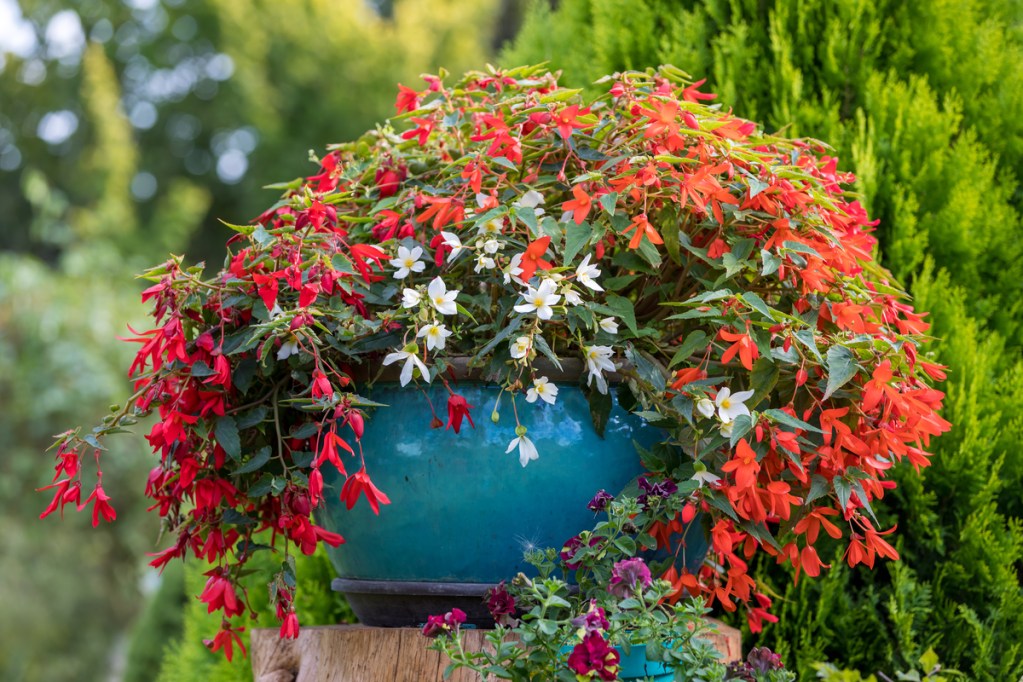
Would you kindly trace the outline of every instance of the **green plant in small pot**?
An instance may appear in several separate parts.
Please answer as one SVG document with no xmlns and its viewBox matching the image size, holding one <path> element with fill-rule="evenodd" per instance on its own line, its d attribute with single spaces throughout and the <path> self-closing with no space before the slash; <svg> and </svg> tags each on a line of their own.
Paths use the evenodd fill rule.
<svg viewBox="0 0 1023 682">
<path fill-rule="evenodd" d="M 824 540 L 845 542 L 850 565 L 897 557 L 871 509 L 894 485 L 888 473 L 902 459 L 926 467 L 928 440 L 950 426 L 938 416 L 943 394 L 927 385 L 944 375 L 921 351 L 927 326 L 872 256 L 872 222 L 843 186 L 851 181 L 820 143 L 771 137 L 706 101 L 712 99 L 675 68 L 609 75 L 604 93 L 587 102 L 540 67 L 468 74 L 452 86 L 431 75 L 422 91 L 401 86 L 393 121 L 318 158 L 319 173 L 282 185 L 283 197 L 249 225 L 233 225 L 223 268 L 209 276 L 176 257 L 143 274 L 156 325 L 129 339 L 141 345 L 130 371 L 136 392 L 97 428 L 60 434 L 49 514 L 68 505 L 92 509 L 94 522 L 115 517 L 99 468 L 103 439 L 151 414 L 157 418 L 148 435 L 156 458 L 145 488 L 173 541 L 152 562 L 155 567 L 191 554 L 211 564 L 202 600 L 225 617 L 214 648 L 240 642 L 238 620 L 249 601 L 238 581 L 253 553 L 271 548 L 281 553 L 280 569 L 268 577 L 283 636 L 297 635 L 292 554 L 326 542 L 341 573 L 387 587 L 416 563 L 430 582 L 453 579 L 481 591 L 517 569 L 523 546 L 557 546 L 593 522 L 583 506 L 599 487 L 614 492 L 641 475 L 647 488 L 672 487 L 690 501 L 675 516 L 659 519 L 638 544 L 687 558 L 663 569 L 676 597 L 688 592 L 731 611 L 743 604 L 754 630 L 770 617 L 768 600 L 747 570 L 747 559 L 763 551 L 813 577 L 823 568 L 814 545 Z M 692 546 L 690 529 L 703 522 L 711 545 L 705 560 Z M 360 567 L 382 565 L 383 580 L 368 580 Z M 480 570 L 472 561 L 500 554 L 507 558 Z"/>
<path fill-rule="evenodd" d="M 469 648 L 461 626 L 466 615 L 458 609 L 430 617 L 422 632 L 433 641 L 430 648 L 443 652 L 451 661 L 444 676 L 459 668 L 470 668 L 486 680 L 502 679 L 523 682 L 531 680 L 651 680 L 655 682 L 730 679 L 766 682 L 789 682 L 795 678 L 775 655 L 764 649 L 753 651 L 747 663 L 726 667 L 715 648 L 704 636 L 710 628 L 703 617 L 708 610 L 696 599 L 670 604 L 676 590 L 670 581 L 655 579 L 650 564 L 636 553 L 635 537 L 648 535 L 663 518 L 683 513 L 688 503 L 688 495 L 664 488 L 635 497 L 614 498 L 605 492 L 594 497 L 589 508 L 606 513 L 607 518 L 561 550 L 534 550 L 529 557 L 538 574 L 534 578 L 521 573 L 508 584 L 501 583 L 486 594 L 486 602 L 496 624 L 479 651 Z M 569 575 L 575 578 L 575 586 L 566 582 Z"/>
</svg>

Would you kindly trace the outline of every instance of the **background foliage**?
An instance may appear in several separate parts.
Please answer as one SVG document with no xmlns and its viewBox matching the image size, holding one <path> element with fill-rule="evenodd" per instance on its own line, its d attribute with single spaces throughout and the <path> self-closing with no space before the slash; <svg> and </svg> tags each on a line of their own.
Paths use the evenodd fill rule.
<svg viewBox="0 0 1023 682">
<path fill-rule="evenodd" d="M 156 528 L 139 509 L 138 482 L 148 468 L 144 441 L 120 447 L 106 482 L 122 521 L 93 531 L 84 517 L 40 525 L 43 450 L 62 425 L 93 422 L 126 392 L 123 373 L 132 349 L 113 340 L 123 320 L 142 317 L 129 276 L 172 250 L 217 261 L 225 233 L 214 220 L 244 221 L 268 201 L 260 186 L 309 172 L 301 151 L 350 138 L 392 111 L 394 82 L 410 83 L 421 70 L 479 68 L 516 23 L 517 1 L 273 2 L 267 0 L 0 0 L 0 440 L 5 456 L 0 462 L 0 597 L 8 614 L 0 623 L 0 677 L 6 680 L 97 679 L 116 675 L 125 657 L 128 628 L 140 605 L 137 556 L 155 550 Z M 1019 570 L 1023 567 L 1023 461 L 1017 448 L 1023 429 L 1019 213 L 1023 199 L 1023 2 L 1019 0 L 763 0 L 561 0 L 556 11 L 541 1 L 529 12 L 522 32 L 500 61 L 513 64 L 550 59 L 568 84 L 586 85 L 605 72 L 670 62 L 702 78 L 725 105 L 773 130 L 823 139 L 834 145 L 844 168 L 857 172 L 872 215 L 879 217 L 882 258 L 913 290 L 918 308 L 933 310 L 936 355 L 951 367 L 945 415 L 957 428 L 938 442 L 934 464 L 921 482 L 908 475 L 886 507 L 903 534 L 903 565 L 869 574 L 840 567 L 795 587 L 785 574 L 763 574 L 779 595 L 782 620 L 761 638 L 810 676 L 809 662 L 825 658 L 869 672 L 912 667 L 928 647 L 975 679 L 1017 679 L 1023 671 Z"/>
<path fill-rule="evenodd" d="M 129 647 L 129 630 L 154 582 L 138 558 L 159 549 L 157 524 L 144 513 L 140 486 L 151 465 L 145 440 L 120 444 L 104 484 L 116 503 L 119 522 L 91 530 L 87 516 L 37 521 L 46 501 L 32 490 L 49 482 L 43 452 L 59 429 L 95 422 L 130 389 L 124 374 L 133 349 L 114 338 L 125 333 L 124 320 L 144 321 L 133 274 L 175 252 L 219 263 L 228 232 L 215 219 L 244 222 L 270 200 L 260 186 L 311 172 L 303 150 L 354 137 L 393 111 L 395 84 L 444 67 L 457 71 L 480 66 L 508 26 L 514 26 L 515 2 L 398 1 L 393 3 L 273 2 L 265 0 L 0 1 L 0 407 L 0 547 L 0 599 L 8 609 L 0 624 L 0 680 L 119 679 L 127 662 L 147 680 L 181 624 L 149 614 L 164 629 Z M 193 603 L 184 624 L 191 641 L 173 646 L 183 661 L 200 661 L 204 623 Z M 184 595 L 170 576 L 156 599 L 172 605 Z M 170 679 L 199 679 L 185 669 L 163 673 Z M 185 580 L 195 582 L 204 568 L 191 566 Z M 310 585 L 308 593 L 341 604 Z M 309 608 L 325 620 L 338 614 Z"/>
<path fill-rule="evenodd" d="M 815 137 L 833 144 L 844 168 L 856 172 L 871 215 L 882 220 L 878 231 L 883 261 L 914 293 L 917 309 L 932 311 L 933 353 L 950 368 L 945 415 L 956 427 L 936 443 L 934 463 L 920 481 L 910 472 L 900 477 L 899 493 L 884 505 L 890 521 L 899 523 L 903 563 L 872 574 L 843 567 L 838 555 L 828 576 L 794 586 L 787 575 L 763 565 L 761 575 L 780 595 L 780 624 L 766 628 L 760 642 L 776 648 L 806 679 L 813 678 L 812 661 L 829 659 L 867 671 L 911 668 L 932 645 L 945 663 L 979 680 L 1017 679 L 1023 671 L 1023 614 L 1019 577 L 1023 564 L 1023 511 L 1018 493 L 1023 464 L 1018 449 L 1023 421 L 1021 397 L 1020 235 L 1021 107 L 1023 103 L 1023 6 L 1018 2 L 955 1 L 807 0 L 801 2 L 738 0 L 641 1 L 563 0 L 554 11 L 544 2 L 534 3 L 514 44 L 503 56 L 507 64 L 548 59 L 579 87 L 613 70 L 671 62 L 708 81 L 706 87 L 737 114 L 790 134 Z"/>
</svg>

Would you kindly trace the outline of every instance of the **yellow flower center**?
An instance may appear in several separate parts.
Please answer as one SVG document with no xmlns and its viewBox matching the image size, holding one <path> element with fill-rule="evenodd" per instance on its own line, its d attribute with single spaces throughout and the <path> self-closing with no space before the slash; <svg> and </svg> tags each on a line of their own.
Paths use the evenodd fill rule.
<svg viewBox="0 0 1023 682">
<path fill-rule="evenodd" d="M 730 400 L 731 399 L 724 399 L 721 403 L 721 407 L 726 410 L 730 408 L 732 404 Z"/>
</svg>

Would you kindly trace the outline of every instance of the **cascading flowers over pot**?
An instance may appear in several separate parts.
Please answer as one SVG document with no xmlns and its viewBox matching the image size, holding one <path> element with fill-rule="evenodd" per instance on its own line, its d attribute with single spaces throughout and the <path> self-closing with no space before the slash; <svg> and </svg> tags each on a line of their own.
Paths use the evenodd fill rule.
<svg viewBox="0 0 1023 682">
<path fill-rule="evenodd" d="M 638 452 L 650 485 L 675 486 L 690 498 L 689 507 L 636 539 L 642 546 L 666 546 L 702 510 L 709 521 L 711 552 L 700 570 L 667 569 L 677 599 L 685 590 L 731 610 L 741 603 L 758 630 L 770 603 L 747 571 L 747 561 L 761 550 L 813 577 L 823 569 L 816 545 L 841 541 L 850 565 L 897 557 L 870 507 L 895 485 L 888 473 L 899 460 L 926 467 L 928 440 L 950 426 L 938 416 L 943 394 L 926 384 L 944 376 L 920 351 L 927 325 L 872 256 L 872 225 L 861 205 L 842 189 L 852 181 L 818 142 L 765 136 L 755 125 L 705 103 L 713 98 L 673 67 L 607 76 L 600 96 L 588 101 L 539 67 L 468 74 L 452 86 L 431 75 L 422 91 L 400 86 L 396 118 L 354 142 L 330 147 L 313 176 L 280 186 L 283 197 L 249 225 L 234 225 L 223 269 L 209 278 L 177 257 L 145 273 L 155 326 L 132 337 L 141 347 L 130 369 L 136 393 L 97 428 L 60 434 L 49 514 L 68 505 L 92 508 L 94 521 L 114 519 L 98 466 L 103 438 L 154 412 L 157 418 L 147 437 L 157 457 L 145 488 L 173 541 L 151 562 L 155 567 L 190 553 L 211 564 L 202 600 L 225 617 L 212 645 L 230 654 L 241 629 L 230 619 L 249 609 L 239 580 L 248 558 L 267 543 L 283 553 L 281 568 L 269 580 L 284 636 L 295 636 L 293 549 L 310 554 L 320 541 L 337 547 L 344 539 L 313 524 L 311 515 L 324 496 L 322 472 L 329 467 L 345 479 L 340 495 L 350 509 L 364 495 L 375 512 L 390 499 L 373 482 L 375 453 L 361 449 L 366 388 L 384 367 L 395 367 L 402 386 L 444 385 L 448 403 L 407 419 L 467 434 L 480 419 L 511 420 L 558 400 L 557 386 L 533 362 L 581 361 L 594 426 L 600 432 L 611 408 L 607 375 L 619 373 L 621 405 L 664 431 L 663 442 Z M 504 388 L 498 406 L 468 404 L 449 372 L 454 357 L 468 357 L 479 373 Z M 517 457 L 523 466 L 558 453 L 540 451 L 521 425 L 507 444 L 480 457 Z"/>
</svg>

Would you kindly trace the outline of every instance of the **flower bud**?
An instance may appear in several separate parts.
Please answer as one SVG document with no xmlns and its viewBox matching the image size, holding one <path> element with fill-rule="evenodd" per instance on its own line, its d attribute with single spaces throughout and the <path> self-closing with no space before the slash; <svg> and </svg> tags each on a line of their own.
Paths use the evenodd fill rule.
<svg viewBox="0 0 1023 682">
<path fill-rule="evenodd" d="M 491 421 L 496 424 L 499 422 L 499 414 L 497 410 L 493 410 L 491 414 Z"/>
</svg>

